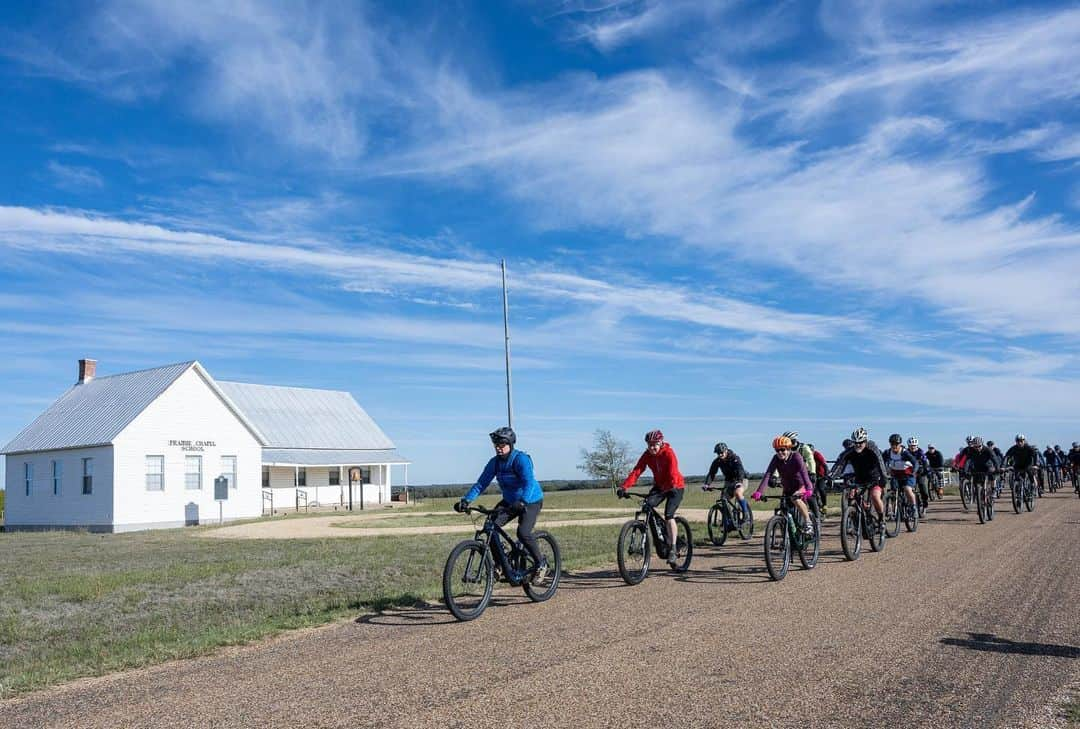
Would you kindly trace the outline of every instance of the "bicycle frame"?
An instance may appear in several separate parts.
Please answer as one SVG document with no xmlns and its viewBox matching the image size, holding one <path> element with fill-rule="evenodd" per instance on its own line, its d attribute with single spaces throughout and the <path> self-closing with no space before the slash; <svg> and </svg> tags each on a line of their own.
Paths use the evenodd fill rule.
<svg viewBox="0 0 1080 729">
<path fill-rule="evenodd" d="M 503 528 L 496 524 L 494 520 L 498 512 L 480 507 L 470 507 L 470 509 L 486 515 L 485 523 L 476 532 L 474 538 L 485 545 L 488 554 L 494 561 L 512 586 L 520 586 L 527 577 L 534 561 L 527 551 L 522 548 L 517 541 L 511 538 Z M 471 561 L 465 565 L 468 574 L 471 570 Z"/>
</svg>

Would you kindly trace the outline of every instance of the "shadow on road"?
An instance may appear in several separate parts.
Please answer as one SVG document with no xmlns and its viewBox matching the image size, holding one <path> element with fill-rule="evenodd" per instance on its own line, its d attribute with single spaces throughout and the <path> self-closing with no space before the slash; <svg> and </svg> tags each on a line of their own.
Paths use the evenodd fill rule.
<svg viewBox="0 0 1080 729">
<path fill-rule="evenodd" d="M 970 637 L 966 639 L 956 638 L 943 638 L 939 641 L 945 645 L 962 647 L 974 650 L 1014 654 L 1046 656 L 1069 658 L 1080 658 L 1080 648 L 1066 645 L 1025 642 L 1017 642 L 986 633 L 967 633 Z"/>
</svg>

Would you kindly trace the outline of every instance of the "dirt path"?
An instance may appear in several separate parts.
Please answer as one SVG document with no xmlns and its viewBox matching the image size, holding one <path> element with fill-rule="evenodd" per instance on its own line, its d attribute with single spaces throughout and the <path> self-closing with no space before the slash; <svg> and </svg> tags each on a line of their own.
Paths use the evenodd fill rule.
<svg viewBox="0 0 1080 729">
<path fill-rule="evenodd" d="M 419 517 L 442 514 L 446 512 L 398 512 L 353 516 L 336 515 L 332 516 L 277 520 L 222 527 L 201 533 L 202 538 L 229 539 L 295 539 L 364 537 L 398 535 L 461 533 L 473 533 L 477 527 L 468 519 L 462 516 L 462 523 L 451 525 L 396 527 L 361 527 L 352 525 L 378 519 Z M 583 508 L 579 509 L 546 509 L 541 515 L 539 526 L 546 529 L 575 525 L 619 524 L 633 516 L 633 510 L 600 508 Z M 614 516 L 586 519 L 550 519 L 552 513 L 582 513 L 610 512 Z M 705 521 L 708 509 L 686 509 L 679 512 L 691 521 Z"/>
<path fill-rule="evenodd" d="M 555 599 L 536 606 L 516 590 L 501 590 L 482 619 L 459 625 L 438 605 L 359 616 L 355 620 L 197 659 L 72 684 L 0 704 L 2 727 L 575 727 L 645 726 L 716 727 L 732 723 L 746 727 L 1045 727 L 1056 723 L 1048 706 L 1080 677 L 1080 499 L 1060 494 L 1042 499 L 1033 514 L 1000 513 L 992 524 L 981 526 L 953 500 L 937 505 L 919 531 L 889 542 L 885 551 L 847 564 L 840 555 L 835 518 L 828 524 L 821 565 L 811 572 L 794 569 L 782 583 L 771 583 L 763 571 L 760 540 L 699 549 L 689 573 L 655 572 L 638 587 L 627 587 L 609 569 L 567 575 Z"/>
</svg>

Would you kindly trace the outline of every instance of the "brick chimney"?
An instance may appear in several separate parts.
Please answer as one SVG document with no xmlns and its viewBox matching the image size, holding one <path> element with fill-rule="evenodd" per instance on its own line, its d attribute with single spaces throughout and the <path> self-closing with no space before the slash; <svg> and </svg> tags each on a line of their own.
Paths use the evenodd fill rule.
<svg viewBox="0 0 1080 729">
<path fill-rule="evenodd" d="M 95 377 L 97 361 L 92 359 L 81 359 L 78 361 L 79 369 L 79 375 L 78 384 L 84 384 L 90 381 Z"/>
</svg>

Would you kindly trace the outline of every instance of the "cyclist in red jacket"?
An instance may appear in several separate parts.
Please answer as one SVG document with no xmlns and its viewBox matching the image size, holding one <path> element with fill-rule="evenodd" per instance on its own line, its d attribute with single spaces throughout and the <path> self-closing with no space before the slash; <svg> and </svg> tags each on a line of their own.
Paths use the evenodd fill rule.
<svg viewBox="0 0 1080 729">
<path fill-rule="evenodd" d="M 647 447 L 632 470 L 617 491 L 619 498 L 629 498 L 626 491 L 634 485 L 647 467 L 653 473 L 654 485 L 645 500 L 653 508 L 657 507 L 661 501 L 666 501 L 664 512 L 666 521 L 669 544 L 673 545 L 677 544 L 677 531 L 674 516 L 684 496 L 685 483 L 683 475 L 679 471 L 676 454 L 669 444 L 665 442 L 662 430 L 652 430 L 645 434 L 645 440 Z M 669 565 L 675 566 L 679 561 L 675 549 L 671 549 L 668 556 Z"/>
</svg>

